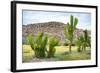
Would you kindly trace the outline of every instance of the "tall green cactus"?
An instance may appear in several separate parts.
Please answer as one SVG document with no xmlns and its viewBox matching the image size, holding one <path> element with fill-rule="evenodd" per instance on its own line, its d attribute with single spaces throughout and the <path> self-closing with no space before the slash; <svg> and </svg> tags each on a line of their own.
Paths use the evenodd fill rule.
<svg viewBox="0 0 100 73">
<path fill-rule="evenodd" d="M 70 19 L 70 24 L 69 21 L 65 27 L 64 25 L 64 33 L 67 40 L 68 38 L 69 42 L 69 50 L 71 53 L 71 47 L 73 42 L 74 34 L 75 29 L 77 24 L 78 24 L 78 19 L 73 17 L 71 14 Z"/>
<path fill-rule="evenodd" d="M 85 51 L 87 46 L 90 47 L 91 47 L 91 41 L 89 40 L 91 40 L 86 29 L 85 31 L 84 29 L 83 33 L 84 34 L 79 37 L 78 38 L 76 43 L 78 47 L 77 50 L 78 48 L 78 52 L 82 51 Z M 80 50 L 81 51 L 79 51 L 79 50 Z"/>
<path fill-rule="evenodd" d="M 84 40 L 84 36 L 82 35 L 80 36 L 79 36 L 76 42 L 77 48 L 78 46 L 77 51 L 80 52 L 83 50 L 85 41 Z"/>
<path fill-rule="evenodd" d="M 78 36 L 76 43 L 77 47 L 77 51 L 80 52 L 81 52 L 81 42 L 82 44 L 81 39 L 81 35 L 79 38 Z"/>
<path fill-rule="evenodd" d="M 35 45 L 34 39 L 32 34 L 29 34 L 26 39 L 27 39 L 28 43 L 28 45 L 29 43 L 31 47 L 34 51 L 34 43 Z"/>
<path fill-rule="evenodd" d="M 83 50 L 87 50 L 86 49 L 87 46 L 91 46 L 90 39 L 89 34 L 88 36 L 88 31 L 86 30 L 82 31 L 84 32 L 84 39 L 83 46 Z"/>
<path fill-rule="evenodd" d="M 54 55 L 56 51 L 55 46 L 57 46 L 59 44 L 59 40 L 56 38 L 54 37 L 50 39 L 49 42 L 49 50 L 47 52 L 47 57 L 49 58 L 54 57 Z"/>
<path fill-rule="evenodd" d="M 29 44 L 30 44 L 32 49 L 34 50 L 35 54 L 36 57 L 39 58 L 44 58 L 46 56 L 45 51 L 46 51 L 46 47 L 48 40 L 48 35 L 47 34 L 45 35 L 41 32 L 39 32 L 35 39 L 34 38 L 34 42 L 32 38 L 34 36 L 29 35 L 28 38 Z"/>
<path fill-rule="evenodd" d="M 35 48 L 35 54 L 37 58 L 44 58 L 45 56 L 45 46 L 47 45 L 42 46 L 42 44 L 46 43 L 44 42 L 43 33 L 39 32 L 37 36 L 36 35 L 35 45 L 34 50 Z"/>
</svg>

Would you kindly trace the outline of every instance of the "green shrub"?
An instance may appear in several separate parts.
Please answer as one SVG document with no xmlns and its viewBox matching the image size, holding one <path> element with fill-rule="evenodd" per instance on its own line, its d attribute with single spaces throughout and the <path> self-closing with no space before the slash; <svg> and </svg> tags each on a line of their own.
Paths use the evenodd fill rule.
<svg viewBox="0 0 100 73">
<path fill-rule="evenodd" d="M 81 47 L 82 39 L 80 38 L 83 36 L 81 36 L 79 37 L 78 38 L 76 42 L 77 47 L 77 51 L 80 52 L 81 52 Z"/>
<path fill-rule="evenodd" d="M 34 51 L 35 52 L 35 56 L 38 58 L 44 58 L 46 56 L 45 51 L 46 51 L 46 47 L 48 40 L 48 35 L 47 34 L 45 35 L 41 32 L 40 31 L 34 40 L 31 34 L 30 36 L 29 34 L 28 39 L 29 44 L 30 42 L 31 47 Z"/>
<path fill-rule="evenodd" d="M 56 38 L 54 37 L 50 39 L 49 42 L 49 49 L 47 53 L 47 57 L 49 58 L 54 57 L 54 55 L 56 51 L 55 46 L 59 45 L 59 40 Z"/>
<path fill-rule="evenodd" d="M 34 39 L 32 34 L 29 34 L 27 37 L 28 45 L 29 43 L 31 47 L 34 51 L 34 42 L 35 44 Z"/>
<path fill-rule="evenodd" d="M 22 40 L 22 44 L 24 44 L 28 45 L 28 43 L 26 39 L 27 38 L 23 38 Z"/>
<path fill-rule="evenodd" d="M 46 48 L 46 46 L 48 41 L 48 37 L 47 33 L 44 37 L 43 33 L 38 33 L 37 37 L 36 38 L 35 45 L 34 50 L 35 48 L 35 53 L 37 58 L 42 58 L 46 57 L 46 52 L 45 54 Z"/>
<path fill-rule="evenodd" d="M 88 30 L 84 30 L 83 32 L 84 34 L 79 37 L 78 38 L 76 44 L 78 46 L 77 50 L 79 51 L 77 52 L 84 51 L 86 50 L 86 47 L 91 47 L 91 41 L 87 31 Z"/>
<path fill-rule="evenodd" d="M 64 46 L 68 46 L 69 44 L 65 41 L 63 44 Z"/>
</svg>

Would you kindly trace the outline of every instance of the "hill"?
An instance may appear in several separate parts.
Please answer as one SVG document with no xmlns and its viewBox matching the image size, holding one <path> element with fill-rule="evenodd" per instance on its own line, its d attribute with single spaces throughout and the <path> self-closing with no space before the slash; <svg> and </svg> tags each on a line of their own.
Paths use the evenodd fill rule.
<svg viewBox="0 0 100 73">
<path fill-rule="evenodd" d="M 61 40 L 61 42 L 64 42 L 64 38 L 65 40 L 64 35 L 64 27 L 66 24 L 59 22 L 52 21 L 52 22 L 39 23 L 24 25 L 22 25 L 22 37 L 24 41 L 25 39 L 25 38 L 28 34 L 32 33 L 31 34 L 37 35 L 38 32 L 44 32 L 45 35 L 46 33 L 50 36 L 48 37 L 54 37 L 55 36 Z M 76 37 L 81 35 L 82 32 L 83 34 L 83 29 L 79 29 L 77 28 L 74 33 L 74 34 Z M 89 33 L 90 35 L 90 31 L 88 31 Z"/>
</svg>

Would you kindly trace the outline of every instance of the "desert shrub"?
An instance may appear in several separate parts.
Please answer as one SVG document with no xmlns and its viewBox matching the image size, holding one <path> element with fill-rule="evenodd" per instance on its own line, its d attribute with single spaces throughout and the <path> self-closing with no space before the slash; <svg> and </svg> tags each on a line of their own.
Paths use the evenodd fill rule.
<svg viewBox="0 0 100 73">
<path fill-rule="evenodd" d="M 34 39 L 32 34 L 29 34 L 27 37 L 27 41 L 30 46 L 31 46 L 32 50 L 34 50 L 34 42 L 35 44 Z"/>
<path fill-rule="evenodd" d="M 66 42 L 63 43 L 64 46 L 67 46 L 70 45 Z"/>
<path fill-rule="evenodd" d="M 84 34 L 79 37 L 78 38 L 76 44 L 78 46 L 77 50 L 79 51 L 77 52 L 84 51 L 86 50 L 86 47 L 91 47 L 91 41 L 87 31 L 88 30 L 84 30 L 83 32 Z"/>
<path fill-rule="evenodd" d="M 29 35 L 28 38 L 27 38 L 29 43 L 31 47 L 34 51 L 35 52 L 35 56 L 38 58 L 44 58 L 46 56 L 45 51 L 46 51 L 46 47 L 48 40 L 48 35 L 47 34 L 45 35 L 41 32 L 39 32 L 37 36 L 33 39 L 32 35 Z"/>
<path fill-rule="evenodd" d="M 44 37 L 43 33 L 38 33 L 38 35 L 37 35 L 34 47 L 35 51 L 36 57 L 40 58 L 44 58 L 46 56 L 45 52 L 46 50 L 46 46 L 48 41 L 48 37 L 47 33 Z"/>
<path fill-rule="evenodd" d="M 59 40 L 56 38 L 54 37 L 50 39 L 49 42 L 49 50 L 47 52 L 47 57 L 49 58 L 54 57 L 54 55 L 56 51 L 55 46 L 59 45 Z"/>
<path fill-rule="evenodd" d="M 71 46 L 75 46 L 75 43 L 72 43 Z"/>
<path fill-rule="evenodd" d="M 22 44 L 28 45 L 30 43 L 28 43 L 26 38 L 23 38 L 22 40 Z"/>
<path fill-rule="evenodd" d="M 79 52 L 81 52 L 81 46 L 82 40 L 82 36 L 78 37 L 78 38 L 76 42 L 77 48 L 78 53 Z"/>
</svg>

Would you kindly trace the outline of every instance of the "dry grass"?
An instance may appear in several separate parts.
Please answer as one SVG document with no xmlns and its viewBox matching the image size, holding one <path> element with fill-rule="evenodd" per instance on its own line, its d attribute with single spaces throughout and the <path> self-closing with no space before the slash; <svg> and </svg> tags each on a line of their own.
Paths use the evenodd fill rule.
<svg viewBox="0 0 100 73">
<path fill-rule="evenodd" d="M 22 59 L 23 57 L 23 62 L 26 61 L 24 62 L 31 60 L 32 59 L 34 55 L 34 51 L 32 49 L 30 45 L 23 45 L 23 51 L 21 52 L 23 52 L 22 56 L 23 54 Z"/>
<path fill-rule="evenodd" d="M 67 46 L 57 46 L 55 47 L 56 51 L 56 55 L 57 54 L 65 52 L 68 52 L 69 51 L 69 47 Z M 34 55 L 34 51 L 32 49 L 30 45 L 23 45 L 23 53 L 27 53 L 27 56 L 29 54 L 30 55 Z M 73 46 L 72 47 L 72 51 L 76 51 L 77 49 L 77 47 Z"/>
<path fill-rule="evenodd" d="M 56 49 L 56 54 L 62 53 L 65 52 L 69 52 L 69 46 L 57 46 L 55 47 Z M 73 46 L 72 47 L 72 51 L 76 51 L 77 49 L 77 47 Z"/>
<path fill-rule="evenodd" d="M 90 59 L 91 58 L 91 54 L 87 54 L 87 51 L 85 52 L 78 53 L 77 51 L 77 47 L 76 46 L 72 46 L 72 53 L 69 53 L 69 47 L 67 46 L 57 46 L 55 47 L 56 51 L 54 59 L 57 60 L 81 60 Z M 23 62 L 29 62 L 31 60 L 35 57 L 34 52 L 31 47 L 30 45 L 23 45 Z M 88 52 L 90 52 L 89 50 Z"/>
</svg>

